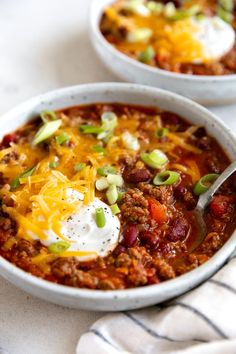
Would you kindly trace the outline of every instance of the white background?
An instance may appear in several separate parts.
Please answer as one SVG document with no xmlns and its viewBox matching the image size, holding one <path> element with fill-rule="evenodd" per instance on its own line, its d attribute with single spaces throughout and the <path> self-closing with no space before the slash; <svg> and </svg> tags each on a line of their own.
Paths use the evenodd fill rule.
<svg viewBox="0 0 236 354">
<path fill-rule="evenodd" d="M 59 87 L 89 82 L 104 81 L 116 81 L 115 77 L 107 71 L 97 58 L 89 41 L 88 30 L 88 14 L 91 0 L 0 0 L 0 115 L 22 101 L 40 93 Z M 0 346 L 12 354 L 70 354 L 74 353 L 77 340 L 101 314 L 63 308 L 44 302 L 26 294 L 4 280 L 0 277 Z M 235 106 L 211 108 L 217 114 L 236 132 L 236 104 Z"/>
</svg>

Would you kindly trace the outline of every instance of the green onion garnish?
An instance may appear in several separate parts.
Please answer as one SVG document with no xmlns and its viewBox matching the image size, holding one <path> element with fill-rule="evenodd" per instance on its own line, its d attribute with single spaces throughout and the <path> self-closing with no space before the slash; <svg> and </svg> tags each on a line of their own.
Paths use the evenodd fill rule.
<svg viewBox="0 0 236 354">
<path fill-rule="evenodd" d="M 70 247 L 70 244 L 68 242 L 64 241 L 57 241 L 59 242 L 52 243 L 48 248 L 49 252 L 51 253 L 55 253 L 55 254 L 64 252 L 65 251 Z"/>
<path fill-rule="evenodd" d="M 118 194 L 117 187 L 114 185 L 110 185 L 106 193 L 106 196 L 109 203 L 111 205 L 116 203 L 118 198 Z"/>
<path fill-rule="evenodd" d="M 95 184 L 96 185 L 96 189 L 100 191 L 102 191 L 108 188 L 109 186 L 109 182 L 108 184 L 107 178 L 103 177 L 102 177 L 98 179 Z"/>
<path fill-rule="evenodd" d="M 89 125 L 81 125 L 79 129 L 81 130 L 79 131 L 85 134 L 98 134 L 102 132 L 103 132 L 103 128 L 97 126 Z"/>
<path fill-rule="evenodd" d="M 180 177 L 180 175 L 178 172 L 166 170 L 166 171 L 161 172 L 156 175 L 153 181 L 154 185 L 158 185 L 156 186 L 163 185 L 171 185 L 178 181 Z"/>
<path fill-rule="evenodd" d="M 92 148 L 94 152 L 104 154 L 106 153 L 106 149 L 102 147 L 103 146 L 96 144 L 98 145 L 94 145 Z"/>
<path fill-rule="evenodd" d="M 155 52 L 152 46 L 148 46 L 145 50 L 140 53 L 138 58 L 139 60 L 140 61 L 144 63 L 150 62 L 154 57 L 155 56 Z"/>
<path fill-rule="evenodd" d="M 75 171 L 78 172 L 82 171 L 86 166 L 86 164 L 84 163 L 76 163 L 74 167 Z"/>
<path fill-rule="evenodd" d="M 69 135 L 65 132 L 63 133 L 58 136 L 56 136 L 56 140 L 57 144 L 61 145 L 66 142 L 70 140 L 70 139 Z"/>
<path fill-rule="evenodd" d="M 49 163 L 49 168 L 53 169 L 57 167 L 59 164 L 59 162 L 57 161 L 53 161 Z"/>
<path fill-rule="evenodd" d="M 32 166 L 34 167 L 29 168 L 22 173 L 13 180 L 10 184 L 11 190 L 12 190 L 20 186 L 20 178 L 25 178 L 31 176 L 34 172 L 36 168 L 36 166 Z"/>
<path fill-rule="evenodd" d="M 101 129 L 102 127 L 102 131 L 97 137 L 98 139 L 108 141 L 113 134 L 114 130 L 117 125 L 117 117 L 115 113 L 113 112 L 104 112 L 101 117 L 102 124 Z"/>
<path fill-rule="evenodd" d="M 124 183 L 124 181 L 122 177 L 123 176 L 116 174 L 118 175 L 112 174 L 108 174 L 107 176 L 107 180 L 109 184 L 112 184 L 117 186 L 118 187 L 122 187 Z"/>
<path fill-rule="evenodd" d="M 201 9 L 199 5 L 195 5 L 187 9 L 183 9 L 177 10 L 175 12 L 172 16 L 168 16 L 168 19 L 174 21 L 176 21 L 191 17 L 197 15 L 200 11 Z"/>
<path fill-rule="evenodd" d="M 172 17 L 174 16 L 176 12 L 176 8 L 174 4 L 175 3 L 169 2 L 164 6 L 163 13 L 164 11 L 164 16 L 168 18 Z"/>
<path fill-rule="evenodd" d="M 164 5 L 158 2 L 152 1 L 148 1 L 146 7 L 147 5 L 147 7 L 152 13 L 157 14 L 157 15 L 162 13 L 164 9 Z"/>
<path fill-rule="evenodd" d="M 169 130 L 168 128 L 158 128 L 156 132 L 156 136 L 159 138 L 162 138 L 168 136 Z"/>
<path fill-rule="evenodd" d="M 96 223 L 99 228 L 103 228 L 105 226 L 106 222 L 105 214 L 103 208 L 97 208 L 95 212 L 95 217 Z"/>
<path fill-rule="evenodd" d="M 32 142 L 33 145 L 36 145 L 47 139 L 53 135 L 58 129 L 61 125 L 62 123 L 63 122 L 59 119 L 56 120 L 47 122 L 39 129 L 34 138 Z"/>
<path fill-rule="evenodd" d="M 228 23 L 231 23 L 233 19 L 233 18 L 234 0 L 218 0 L 218 2 L 217 15 L 224 21 Z"/>
<path fill-rule="evenodd" d="M 43 122 L 46 123 L 51 120 L 56 120 L 58 119 L 56 113 L 53 111 L 46 110 L 42 112 L 41 112 L 40 116 Z"/>
<path fill-rule="evenodd" d="M 150 38 L 152 36 L 153 32 L 150 28 L 141 28 L 133 31 L 130 31 L 127 36 L 127 41 L 130 43 L 143 42 L 147 42 Z"/>
<path fill-rule="evenodd" d="M 67 133 L 63 133 L 57 136 L 56 137 L 56 141 L 58 145 L 62 145 L 63 144 L 69 140 L 70 140 L 70 138 L 68 134 Z"/>
<path fill-rule="evenodd" d="M 218 178 L 219 174 L 211 173 L 213 174 L 208 174 L 202 177 L 195 185 L 193 190 L 195 195 L 200 195 L 204 193 L 208 190 L 212 183 L 214 183 L 217 178 Z"/>
<path fill-rule="evenodd" d="M 162 167 L 168 162 L 168 158 L 167 157 L 161 150 L 156 149 L 149 153 L 143 153 L 140 155 L 141 159 L 144 163 L 150 167 L 154 168 L 158 168 Z"/>
<path fill-rule="evenodd" d="M 110 208 L 112 212 L 113 215 L 118 215 L 116 214 L 120 213 L 120 209 L 118 205 L 116 204 L 114 204 L 110 206 Z"/>
<path fill-rule="evenodd" d="M 150 14 L 150 10 L 145 6 L 144 1 L 136 0 L 128 0 L 124 2 L 123 9 L 125 10 L 141 16 L 147 16 Z"/>
<path fill-rule="evenodd" d="M 126 192 L 123 192 L 119 190 L 118 191 L 118 196 L 117 201 L 120 201 L 125 193 Z"/>
<path fill-rule="evenodd" d="M 101 176 L 105 176 L 105 177 L 109 174 L 115 174 L 117 173 L 117 169 L 115 167 L 111 166 L 103 166 L 105 167 L 101 167 L 97 169 L 97 173 Z"/>
<path fill-rule="evenodd" d="M 140 145 L 138 140 L 136 136 L 133 135 L 127 131 L 123 132 L 125 133 L 122 133 L 121 137 L 123 145 L 128 149 L 132 150 L 137 151 L 140 149 Z"/>
</svg>

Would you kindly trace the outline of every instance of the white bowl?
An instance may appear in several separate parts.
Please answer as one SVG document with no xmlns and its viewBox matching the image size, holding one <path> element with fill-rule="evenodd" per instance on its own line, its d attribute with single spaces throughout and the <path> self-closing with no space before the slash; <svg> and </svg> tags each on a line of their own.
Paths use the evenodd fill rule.
<svg viewBox="0 0 236 354">
<path fill-rule="evenodd" d="M 103 83 L 101 84 L 91 84 L 65 88 L 51 92 L 34 98 L 1 117 L 0 122 L 0 130 L 2 136 L 14 130 L 46 109 L 59 109 L 76 105 L 103 102 L 114 102 L 157 107 L 174 112 L 185 118 L 191 123 L 200 125 L 205 127 L 208 133 L 217 139 L 231 159 L 236 159 L 236 142 L 234 137 L 226 126 L 211 113 L 197 104 L 181 96 L 158 89 L 131 84 L 113 83 Z M 208 262 L 196 269 L 175 279 L 167 281 L 160 284 L 125 290 L 109 291 L 80 289 L 52 283 L 38 278 L 29 274 L 0 257 L 0 274 L 15 285 L 32 294 L 48 301 L 65 306 L 84 309 L 106 311 L 115 311 L 139 308 L 159 303 L 184 293 L 208 278 L 223 264 L 233 251 L 236 245 L 236 231 L 228 241 Z"/>
<path fill-rule="evenodd" d="M 190 98 L 204 105 L 222 105 L 236 102 L 236 75 L 210 76 L 201 76 L 175 73 L 152 67 L 148 65 L 139 62 L 125 55 L 116 49 L 104 38 L 99 29 L 99 25 L 104 8 L 115 0 L 93 0 L 90 10 L 90 37 L 95 49 L 103 62 L 112 72 L 125 81 L 148 85 L 169 90 Z"/>
</svg>

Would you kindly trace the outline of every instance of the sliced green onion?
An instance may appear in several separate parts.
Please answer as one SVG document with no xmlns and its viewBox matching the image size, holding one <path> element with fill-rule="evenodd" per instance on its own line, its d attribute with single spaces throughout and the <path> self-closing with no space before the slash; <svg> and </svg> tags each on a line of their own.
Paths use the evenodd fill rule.
<svg viewBox="0 0 236 354">
<path fill-rule="evenodd" d="M 106 193 L 106 196 L 108 201 L 110 205 L 115 204 L 118 198 L 118 194 L 117 187 L 114 185 L 110 185 Z"/>
<path fill-rule="evenodd" d="M 49 163 L 49 168 L 53 169 L 57 167 L 59 164 L 59 162 L 57 161 L 53 161 Z"/>
<path fill-rule="evenodd" d="M 143 42 L 147 42 L 150 38 L 152 36 L 153 32 L 150 28 L 139 28 L 141 29 L 137 29 L 128 33 L 127 37 L 127 41 L 130 43 Z"/>
<path fill-rule="evenodd" d="M 153 181 L 154 185 L 171 185 L 178 181 L 180 177 L 180 175 L 178 172 L 166 170 L 166 171 L 161 172 L 156 175 Z"/>
<path fill-rule="evenodd" d="M 224 21 L 228 23 L 231 23 L 233 19 L 233 15 L 232 13 L 227 11 L 221 7 L 219 7 L 217 11 L 217 16 L 219 17 Z"/>
<path fill-rule="evenodd" d="M 46 110 L 42 112 L 41 112 L 40 116 L 43 122 L 46 123 L 51 120 L 57 120 L 57 116 L 55 112 L 53 111 Z"/>
<path fill-rule="evenodd" d="M 97 169 L 97 173 L 101 176 L 105 176 L 105 177 L 109 174 L 115 174 L 117 173 L 117 169 L 115 167 L 111 166 L 103 166 L 105 167 L 101 167 Z"/>
<path fill-rule="evenodd" d="M 156 132 L 156 134 L 158 138 L 162 138 L 168 136 L 169 130 L 168 128 L 158 128 Z"/>
<path fill-rule="evenodd" d="M 98 145 L 95 145 L 92 147 L 93 151 L 97 153 L 106 154 L 106 149 L 102 147 L 103 146 L 96 144 Z"/>
<path fill-rule="evenodd" d="M 74 167 L 75 171 L 79 172 L 83 170 L 86 166 L 86 164 L 84 163 L 76 163 Z"/>
<path fill-rule="evenodd" d="M 98 179 L 95 184 L 97 190 L 102 191 L 108 188 L 109 186 L 109 182 L 108 184 L 107 178 L 103 177 L 102 177 Z"/>
<path fill-rule="evenodd" d="M 144 163 L 150 167 L 154 168 L 158 168 L 162 167 L 168 162 L 168 158 L 167 157 L 161 150 L 156 149 L 149 153 L 143 153 L 140 155 L 141 159 Z"/>
<path fill-rule="evenodd" d="M 201 9 L 199 5 L 195 5 L 187 9 L 183 9 L 177 10 L 176 11 L 172 16 L 168 16 L 168 19 L 174 21 L 183 20 L 181 19 L 189 18 L 189 17 L 197 15 L 200 11 Z"/>
<path fill-rule="evenodd" d="M 61 253 L 65 251 L 70 247 L 70 243 L 69 243 L 65 241 L 57 241 L 59 242 L 52 243 L 48 248 L 49 252 L 51 253 L 58 254 L 56 253 Z"/>
<path fill-rule="evenodd" d="M 140 145 L 138 139 L 127 131 L 121 135 L 121 138 L 124 146 L 129 149 L 131 150 L 138 151 L 140 149 Z"/>
<path fill-rule="evenodd" d="M 125 193 L 126 192 L 123 192 L 118 190 L 118 196 L 117 201 L 120 201 Z"/>
<path fill-rule="evenodd" d="M 64 132 L 58 136 L 56 136 L 56 140 L 57 144 L 61 145 L 66 142 L 70 140 L 70 139 L 69 135 L 65 132 Z"/>
<path fill-rule="evenodd" d="M 63 122 L 59 119 L 56 120 L 47 122 L 39 129 L 34 138 L 32 142 L 33 145 L 36 145 L 47 139 L 53 135 L 58 129 L 61 125 L 62 123 Z"/>
<path fill-rule="evenodd" d="M 202 177 L 195 185 L 193 190 L 195 195 L 200 195 L 204 193 L 208 190 L 212 183 L 216 182 L 215 181 L 219 176 L 219 174 L 211 173 L 213 174 L 208 174 Z"/>
<path fill-rule="evenodd" d="M 144 1 L 142 0 L 128 0 L 127 2 L 126 0 L 123 6 L 124 11 L 125 10 L 141 16 L 147 16 L 150 14 L 150 10 L 144 5 Z"/>
<path fill-rule="evenodd" d="M 79 129 L 81 130 L 79 131 L 85 134 L 98 134 L 104 131 L 103 130 L 101 127 L 90 125 L 81 125 Z"/>
<path fill-rule="evenodd" d="M 117 115 L 113 112 L 104 112 L 101 117 L 102 125 L 102 132 L 96 137 L 100 140 L 105 139 L 106 141 L 110 139 L 110 138 L 113 134 L 114 130 L 117 125 L 117 119 L 118 121 Z"/>
<path fill-rule="evenodd" d="M 232 12 L 234 8 L 234 0 L 219 0 L 218 3 L 218 4 L 226 10 L 230 12 Z"/>
<path fill-rule="evenodd" d="M 105 214 L 103 208 L 97 208 L 95 212 L 95 217 L 96 223 L 99 228 L 103 228 L 105 226 L 106 222 Z"/>
<path fill-rule="evenodd" d="M 112 212 L 113 215 L 118 215 L 116 214 L 120 213 L 120 209 L 118 205 L 116 204 L 114 204 L 110 206 L 110 208 Z"/>
<path fill-rule="evenodd" d="M 147 5 L 146 5 L 149 10 L 153 13 L 157 15 L 158 15 L 162 13 L 164 9 L 164 5 L 161 3 L 160 3 L 153 1 L 148 1 Z"/>
<path fill-rule="evenodd" d="M 34 172 L 36 168 L 36 166 L 32 166 L 34 167 L 29 168 L 22 173 L 13 180 L 10 184 L 11 190 L 12 190 L 20 186 L 20 178 L 25 178 L 31 176 Z"/>
<path fill-rule="evenodd" d="M 228 23 L 231 23 L 234 17 L 233 14 L 234 5 L 234 1 L 232 0 L 218 0 L 217 16 L 218 16 L 224 21 Z"/>
<path fill-rule="evenodd" d="M 145 63 L 149 62 L 154 58 L 155 54 L 155 52 L 152 46 L 148 46 L 145 50 L 140 53 L 138 58 L 139 60 L 140 61 Z"/>
<path fill-rule="evenodd" d="M 104 112 L 101 117 L 102 125 L 103 129 L 107 130 L 108 129 L 114 129 L 117 125 L 117 115 L 113 112 Z"/>
<path fill-rule="evenodd" d="M 168 3 L 164 6 L 164 10 L 163 10 L 165 17 L 169 18 L 174 16 L 176 12 L 176 8 L 174 4 L 175 3 L 170 2 Z"/>
<path fill-rule="evenodd" d="M 124 183 L 124 181 L 121 175 L 112 174 L 108 174 L 107 176 L 107 180 L 109 184 L 112 184 L 117 186 L 118 187 L 122 187 Z"/>
</svg>

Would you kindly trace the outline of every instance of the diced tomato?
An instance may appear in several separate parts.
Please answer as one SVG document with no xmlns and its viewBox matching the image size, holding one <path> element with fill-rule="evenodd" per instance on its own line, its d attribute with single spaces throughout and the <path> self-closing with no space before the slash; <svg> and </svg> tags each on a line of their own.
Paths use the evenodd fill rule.
<svg viewBox="0 0 236 354">
<path fill-rule="evenodd" d="M 153 198 L 149 198 L 149 206 L 150 212 L 152 219 L 156 220 L 159 224 L 162 224 L 166 222 L 167 220 L 167 210 L 166 206 L 162 204 L 158 201 Z"/>
<path fill-rule="evenodd" d="M 218 195 L 214 197 L 210 204 L 210 209 L 215 216 L 220 217 L 227 213 L 230 205 L 231 204 L 235 203 L 235 198 L 234 196 L 230 196 Z"/>
</svg>

